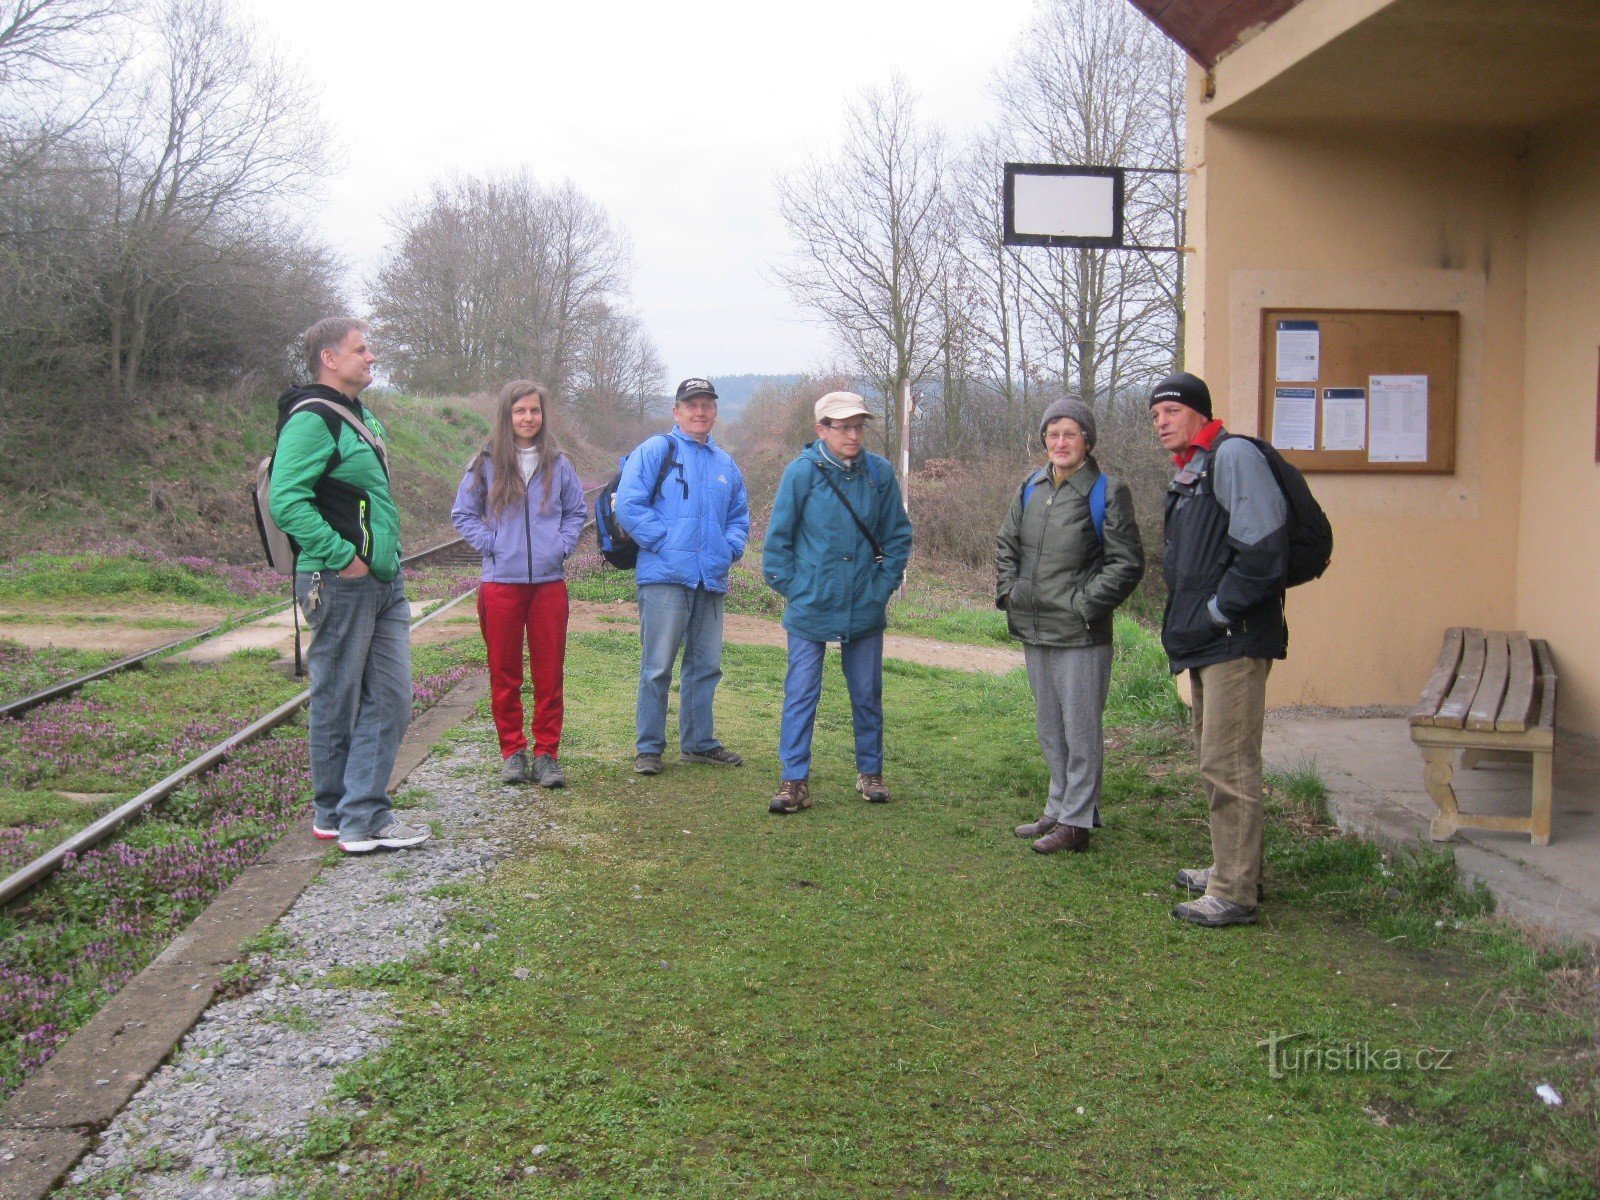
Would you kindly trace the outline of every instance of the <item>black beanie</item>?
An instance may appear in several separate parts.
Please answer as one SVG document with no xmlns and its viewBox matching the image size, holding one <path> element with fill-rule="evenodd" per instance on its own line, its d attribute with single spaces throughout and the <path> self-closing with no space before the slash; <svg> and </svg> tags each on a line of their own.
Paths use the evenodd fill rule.
<svg viewBox="0 0 1600 1200">
<path fill-rule="evenodd" d="M 1160 401 L 1174 400 L 1197 411 L 1209 419 L 1213 417 L 1211 396 L 1207 384 L 1197 376 L 1186 372 L 1178 372 L 1168 376 L 1153 389 L 1148 404 L 1152 407 Z"/>
</svg>

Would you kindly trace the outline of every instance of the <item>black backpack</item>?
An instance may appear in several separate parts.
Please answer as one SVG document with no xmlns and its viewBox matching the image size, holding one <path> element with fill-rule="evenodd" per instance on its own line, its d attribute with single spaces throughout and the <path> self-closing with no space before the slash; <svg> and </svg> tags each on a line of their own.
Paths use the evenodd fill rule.
<svg viewBox="0 0 1600 1200">
<path fill-rule="evenodd" d="M 1285 499 L 1288 511 L 1287 533 L 1288 537 L 1286 586 L 1299 586 L 1319 578 L 1329 566 L 1333 550 L 1333 535 L 1330 521 L 1312 493 L 1302 472 L 1282 457 L 1279 451 L 1268 442 L 1248 435 L 1225 433 L 1223 437 L 1240 437 L 1254 445 L 1264 456 Z"/>
<path fill-rule="evenodd" d="M 595 516 L 598 546 L 604 559 L 613 566 L 623 570 L 635 570 L 637 563 L 639 547 L 619 524 L 614 511 L 614 498 L 628 454 L 619 458 L 619 469 L 605 484 L 595 502 Z M 660 434 L 668 445 L 646 504 L 653 504 L 659 496 L 666 477 L 677 459 L 672 436 Z"/>
</svg>

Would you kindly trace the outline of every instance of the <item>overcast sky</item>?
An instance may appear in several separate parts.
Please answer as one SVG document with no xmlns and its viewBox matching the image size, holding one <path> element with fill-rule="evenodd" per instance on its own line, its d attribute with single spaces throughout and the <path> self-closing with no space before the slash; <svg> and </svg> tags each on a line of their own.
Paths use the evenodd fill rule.
<svg viewBox="0 0 1600 1200">
<path fill-rule="evenodd" d="M 342 169 L 328 184 L 319 214 L 325 235 L 366 278 L 387 240 L 386 217 L 439 174 L 529 166 L 543 182 L 570 178 L 631 233 L 637 267 L 633 297 L 675 380 L 688 375 L 807 370 L 826 361 L 825 333 L 803 320 L 764 273 L 786 244 L 774 203 L 774 177 L 837 140 L 845 99 L 899 69 L 922 95 L 927 115 L 953 131 L 979 125 L 990 111 L 989 85 L 1031 12 L 1032 0 L 825 0 L 777 5 L 728 0 L 662 2 L 439 0 L 241 0 L 323 84 L 325 109 L 342 154 Z"/>
</svg>

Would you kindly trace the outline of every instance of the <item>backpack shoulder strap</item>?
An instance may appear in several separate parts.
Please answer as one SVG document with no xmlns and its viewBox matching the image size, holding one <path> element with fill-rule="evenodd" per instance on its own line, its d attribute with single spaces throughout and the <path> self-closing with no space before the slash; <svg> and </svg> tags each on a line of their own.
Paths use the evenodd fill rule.
<svg viewBox="0 0 1600 1200">
<path fill-rule="evenodd" d="M 676 451 L 674 442 L 670 434 L 657 435 L 662 437 L 666 444 L 666 448 L 647 502 L 647 507 L 653 504 L 660 496 L 667 475 L 676 461 Z"/>
<path fill-rule="evenodd" d="M 1103 472 L 1098 475 L 1089 493 L 1088 500 L 1091 517 L 1097 538 L 1103 544 L 1108 488 L 1108 476 Z"/>
<path fill-rule="evenodd" d="M 341 461 L 338 446 L 338 428 L 341 421 L 349 426 L 376 453 L 386 477 L 389 471 L 386 446 L 382 439 L 357 416 L 342 406 L 333 404 L 319 397 L 310 397 L 296 403 L 286 416 L 291 417 L 300 411 L 314 406 L 319 409 L 334 442 L 334 458 L 330 461 L 329 471 Z"/>
<path fill-rule="evenodd" d="M 1021 507 L 1024 512 L 1038 483 L 1042 481 L 1046 468 L 1041 468 L 1033 472 L 1026 477 L 1020 489 Z"/>
</svg>

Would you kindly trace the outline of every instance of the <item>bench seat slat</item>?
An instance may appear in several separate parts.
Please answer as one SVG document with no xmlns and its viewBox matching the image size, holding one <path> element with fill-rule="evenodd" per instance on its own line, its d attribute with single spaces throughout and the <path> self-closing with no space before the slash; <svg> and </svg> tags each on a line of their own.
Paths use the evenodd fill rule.
<svg viewBox="0 0 1600 1200">
<path fill-rule="evenodd" d="M 1506 694 L 1494 726 L 1495 730 L 1501 732 L 1522 732 L 1527 729 L 1534 701 L 1535 674 L 1532 647 L 1526 632 L 1514 631 L 1508 635 L 1508 648 L 1509 664 Z"/>
<path fill-rule="evenodd" d="M 1482 678 L 1485 661 L 1485 642 L 1482 630 L 1471 628 L 1463 630 L 1462 658 L 1454 682 L 1432 723 L 1439 727 L 1459 729 L 1463 727 Z"/>
<path fill-rule="evenodd" d="M 1432 725 L 1436 714 L 1452 684 L 1461 658 L 1464 629 L 1453 626 L 1446 631 L 1439 658 L 1424 688 L 1418 704 L 1409 717 L 1409 725 Z"/>
<path fill-rule="evenodd" d="M 1506 691 L 1509 666 L 1508 642 L 1506 633 L 1495 631 L 1484 634 L 1485 650 L 1484 665 L 1479 685 L 1468 712 L 1465 728 L 1475 731 L 1493 731 Z"/>
</svg>

